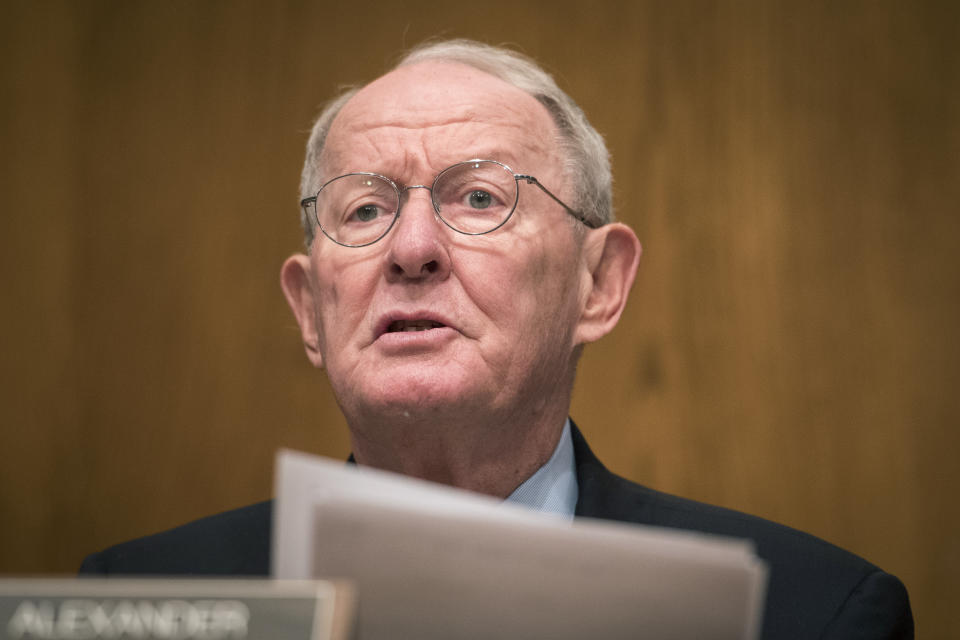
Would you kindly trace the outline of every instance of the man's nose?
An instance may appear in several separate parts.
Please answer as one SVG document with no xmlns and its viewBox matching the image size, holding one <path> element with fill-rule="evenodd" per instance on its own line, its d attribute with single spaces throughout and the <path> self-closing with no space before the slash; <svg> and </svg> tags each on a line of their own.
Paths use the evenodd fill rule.
<svg viewBox="0 0 960 640">
<path fill-rule="evenodd" d="M 385 266 L 388 279 L 426 280 L 430 279 L 443 280 L 449 275 L 450 265 L 447 241 L 448 229 L 434 211 L 429 188 L 420 185 L 406 188 L 404 200 L 394 227 L 385 240 L 390 244 Z"/>
</svg>

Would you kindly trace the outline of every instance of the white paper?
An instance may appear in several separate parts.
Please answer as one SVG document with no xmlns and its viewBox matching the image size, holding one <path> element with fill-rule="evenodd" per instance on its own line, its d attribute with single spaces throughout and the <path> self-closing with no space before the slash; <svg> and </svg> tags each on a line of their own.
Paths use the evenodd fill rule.
<svg viewBox="0 0 960 640">
<path fill-rule="evenodd" d="M 468 638 L 565 638 L 749 639 L 758 637 L 767 572 L 749 542 L 690 532 L 580 519 L 571 523 L 460 490 L 298 453 L 282 452 L 278 455 L 272 574 L 279 578 L 347 578 L 357 583 L 359 607 L 358 636 L 361 640 Z"/>
</svg>

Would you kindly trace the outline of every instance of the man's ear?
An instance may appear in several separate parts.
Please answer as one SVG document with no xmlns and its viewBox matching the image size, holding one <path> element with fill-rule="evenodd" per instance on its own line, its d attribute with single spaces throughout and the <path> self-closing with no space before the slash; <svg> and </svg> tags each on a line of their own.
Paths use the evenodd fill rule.
<svg viewBox="0 0 960 640">
<path fill-rule="evenodd" d="M 290 307 L 299 325 L 304 346 L 307 357 L 315 367 L 322 367 L 322 357 L 319 345 L 319 334 L 317 324 L 316 298 L 310 273 L 310 258 L 303 254 L 295 254 L 286 260 L 281 269 L 281 286 Z"/>
<path fill-rule="evenodd" d="M 588 231 L 584 241 L 584 257 L 588 274 L 586 297 L 575 335 L 575 344 L 582 344 L 598 340 L 612 330 L 620 318 L 635 278 L 642 251 L 640 243 L 632 229 L 620 223 L 612 223 Z"/>
</svg>

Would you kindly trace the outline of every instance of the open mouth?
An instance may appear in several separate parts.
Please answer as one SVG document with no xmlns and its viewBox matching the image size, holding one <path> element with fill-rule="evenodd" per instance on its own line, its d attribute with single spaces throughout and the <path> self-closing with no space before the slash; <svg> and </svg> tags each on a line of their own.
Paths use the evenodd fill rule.
<svg viewBox="0 0 960 640">
<path fill-rule="evenodd" d="M 392 322 L 387 326 L 386 333 L 401 332 L 415 332 L 424 331 L 432 329 L 441 328 L 445 326 L 441 323 L 429 320 L 397 320 Z"/>
</svg>

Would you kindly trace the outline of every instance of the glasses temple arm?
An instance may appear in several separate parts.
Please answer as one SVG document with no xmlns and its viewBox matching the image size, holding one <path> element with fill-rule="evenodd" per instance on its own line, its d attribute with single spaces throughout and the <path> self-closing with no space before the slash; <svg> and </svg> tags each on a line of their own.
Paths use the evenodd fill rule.
<svg viewBox="0 0 960 640">
<path fill-rule="evenodd" d="M 552 199 L 559 204 L 571 215 L 589 228 L 596 228 L 597 225 L 588 220 L 583 214 L 575 210 L 570 207 L 556 196 L 533 176 L 521 174 L 515 174 L 516 180 L 524 180 L 529 184 L 533 184 L 539 188 Z"/>
</svg>

